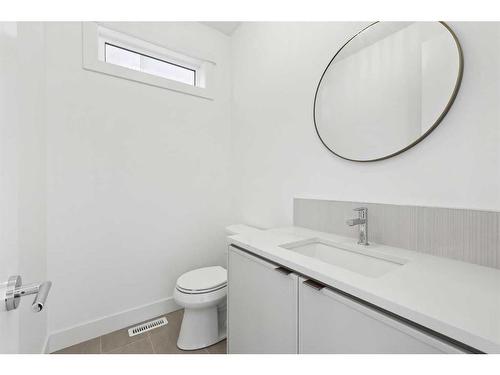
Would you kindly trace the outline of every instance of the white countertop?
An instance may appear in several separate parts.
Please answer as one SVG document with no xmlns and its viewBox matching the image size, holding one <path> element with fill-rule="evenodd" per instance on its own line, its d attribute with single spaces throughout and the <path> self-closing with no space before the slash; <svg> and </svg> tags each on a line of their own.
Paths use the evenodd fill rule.
<svg viewBox="0 0 500 375">
<path fill-rule="evenodd" d="M 376 278 L 364 276 L 347 270 L 283 248 L 279 245 L 311 238 L 320 238 L 335 242 L 345 242 L 356 243 L 354 239 L 297 227 L 257 230 L 229 236 L 228 243 L 237 245 L 251 252 L 357 297 L 486 353 L 500 353 L 500 270 L 398 248 L 375 244 L 370 244 L 370 250 L 387 255 L 408 259 L 407 263 L 395 270 Z"/>
</svg>

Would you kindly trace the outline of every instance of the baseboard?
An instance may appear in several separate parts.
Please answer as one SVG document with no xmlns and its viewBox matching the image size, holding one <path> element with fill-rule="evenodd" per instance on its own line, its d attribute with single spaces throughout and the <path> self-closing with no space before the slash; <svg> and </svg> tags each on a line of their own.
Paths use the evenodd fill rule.
<svg viewBox="0 0 500 375">
<path fill-rule="evenodd" d="M 179 309 L 180 308 L 175 302 L 172 296 L 158 301 L 121 312 L 90 321 L 65 329 L 51 332 L 44 346 L 44 353 L 51 353 L 61 349 L 129 326 Z"/>
</svg>

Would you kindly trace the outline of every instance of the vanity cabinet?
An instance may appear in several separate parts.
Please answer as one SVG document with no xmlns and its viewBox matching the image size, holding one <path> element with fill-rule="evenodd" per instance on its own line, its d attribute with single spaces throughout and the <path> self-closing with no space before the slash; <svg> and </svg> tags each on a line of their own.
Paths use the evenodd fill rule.
<svg viewBox="0 0 500 375">
<path fill-rule="evenodd" d="M 297 353 L 298 307 L 298 276 L 288 270 L 249 254 L 230 245 L 228 256 L 228 353 L 254 353 L 258 354 L 271 353 Z"/>
<path fill-rule="evenodd" d="M 332 353 L 364 353 L 368 354 L 385 353 L 467 353 L 433 332 L 333 288 L 321 284 L 233 246 L 229 246 L 228 259 L 228 353 Z"/>
<path fill-rule="evenodd" d="M 397 353 L 418 354 L 447 353 L 462 353 L 458 349 L 440 340 L 396 319 L 319 284 L 300 277 L 299 284 L 299 353 L 327 353 L 362 354 Z"/>
</svg>

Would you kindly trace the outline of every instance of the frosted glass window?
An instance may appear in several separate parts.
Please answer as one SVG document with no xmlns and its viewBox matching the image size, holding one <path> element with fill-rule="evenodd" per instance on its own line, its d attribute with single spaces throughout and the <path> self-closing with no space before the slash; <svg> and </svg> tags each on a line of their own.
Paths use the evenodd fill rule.
<svg viewBox="0 0 500 375">
<path fill-rule="evenodd" d="M 105 61 L 109 63 L 125 67 L 131 69 L 173 80 L 194 86 L 196 85 L 196 70 L 187 67 L 163 60 L 121 47 L 109 43 L 105 43 Z"/>
</svg>

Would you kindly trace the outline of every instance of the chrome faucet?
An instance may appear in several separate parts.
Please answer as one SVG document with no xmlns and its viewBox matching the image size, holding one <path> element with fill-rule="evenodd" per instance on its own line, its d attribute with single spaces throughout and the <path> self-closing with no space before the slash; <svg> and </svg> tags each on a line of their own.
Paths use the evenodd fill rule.
<svg viewBox="0 0 500 375">
<path fill-rule="evenodd" d="M 353 226 L 358 225 L 359 235 L 358 244 L 362 245 L 367 246 L 369 245 L 368 238 L 368 209 L 364 207 L 363 207 L 353 209 L 358 212 L 358 218 L 347 220 L 346 223 L 349 226 Z"/>
</svg>

